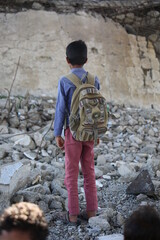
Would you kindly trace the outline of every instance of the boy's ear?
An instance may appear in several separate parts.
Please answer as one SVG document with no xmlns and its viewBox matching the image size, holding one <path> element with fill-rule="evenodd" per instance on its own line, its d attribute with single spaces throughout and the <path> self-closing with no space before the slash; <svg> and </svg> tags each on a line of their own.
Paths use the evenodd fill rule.
<svg viewBox="0 0 160 240">
<path fill-rule="evenodd" d="M 69 65 L 70 63 L 68 56 L 67 58 L 66 56 L 66 60 Z"/>
</svg>

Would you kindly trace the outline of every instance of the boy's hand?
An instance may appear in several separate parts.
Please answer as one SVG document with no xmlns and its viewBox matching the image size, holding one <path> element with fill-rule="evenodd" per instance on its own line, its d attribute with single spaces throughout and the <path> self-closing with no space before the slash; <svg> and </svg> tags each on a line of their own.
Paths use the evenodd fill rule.
<svg viewBox="0 0 160 240">
<path fill-rule="evenodd" d="M 56 139 L 56 143 L 58 147 L 62 150 L 64 150 L 64 140 L 61 136 L 57 136 Z"/>
</svg>

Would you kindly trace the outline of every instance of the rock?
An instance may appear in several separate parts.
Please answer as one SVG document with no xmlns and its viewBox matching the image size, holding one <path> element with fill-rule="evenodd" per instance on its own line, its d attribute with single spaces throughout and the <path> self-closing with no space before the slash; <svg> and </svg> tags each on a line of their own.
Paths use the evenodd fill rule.
<svg viewBox="0 0 160 240">
<path fill-rule="evenodd" d="M 146 14 L 151 17 L 156 17 L 154 18 L 159 17 L 160 14 L 159 11 L 155 11 L 154 10 L 150 11 Z"/>
<path fill-rule="evenodd" d="M 26 201 L 28 202 L 37 203 L 39 200 L 40 202 L 41 197 L 42 197 L 40 193 L 33 192 L 27 191 L 25 189 L 23 190 L 21 192 L 21 190 L 16 193 L 14 197 L 15 198 L 23 198 L 25 202 Z"/>
<path fill-rule="evenodd" d="M 103 175 L 103 178 L 106 180 L 111 180 L 111 176 L 107 175 Z"/>
<path fill-rule="evenodd" d="M 156 152 L 156 146 L 157 148 L 156 144 L 147 144 L 146 146 L 140 149 L 141 154 L 142 153 L 151 154 L 155 154 Z"/>
<path fill-rule="evenodd" d="M 122 234 L 112 234 L 110 235 L 102 236 L 97 238 L 97 240 L 123 240 L 124 238 Z"/>
<path fill-rule="evenodd" d="M 97 181 L 96 179 L 96 185 L 98 189 L 103 188 L 103 186 L 102 181 L 98 179 Z"/>
<path fill-rule="evenodd" d="M 61 201 L 61 197 L 59 196 L 54 196 L 52 197 L 53 199 L 50 204 L 49 207 L 51 209 L 57 209 L 62 210 L 63 208 L 62 202 Z"/>
<path fill-rule="evenodd" d="M 38 204 L 40 208 L 40 210 L 41 208 L 44 213 L 48 212 L 48 204 L 47 204 L 43 201 L 42 200 L 38 202 Z"/>
<path fill-rule="evenodd" d="M 1 191 L 10 195 L 11 195 L 19 189 L 23 187 L 27 184 L 31 169 L 30 163 L 26 161 L 19 161 L 17 162 L 1 166 L 0 169 L 0 191 Z"/>
<path fill-rule="evenodd" d="M 23 155 L 21 152 L 14 150 L 16 151 L 13 151 L 12 155 L 12 159 L 15 161 L 20 161 L 18 160 L 22 159 Z"/>
<path fill-rule="evenodd" d="M 97 160 L 97 166 L 101 166 L 102 165 L 103 166 L 106 162 L 107 159 L 106 159 L 105 155 L 98 155 Z"/>
<path fill-rule="evenodd" d="M 9 124 L 12 126 L 10 127 L 17 128 L 19 125 L 19 120 L 16 114 L 15 116 L 11 116 L 9 119 Z"/>
<path fill-rule="evenodd" d="M 35 160 L 37 155 L 36 153 L 30 151 L 30 150 L 25 152 L 24 151 L 24 156 L 28 158 L 28 159 Z"/>
<path fill-rule="evenodd" d="M 133 182 L 127 187 L 126 192 L 128 194 L 135 194 L 133 195 L 144 194 L 149 196 L 153 196 L 155 193 L 154 185 L 153 184 L 149 174 L 147 170 L 142 170 L 141 172 Z"/>
<path fill-rule="evenodd" d="M 63 183 L 58 180 L 56 180 L 54 179 L 51 184 L 51 187 L 52 193 L 56 194 L 57 193 L 61 195 L 62 197 L 67 198 L 68 194 L 67 195 L 67 190 L 62 187 Z"/>
<path fill-rule="evenodd" d="M 110 229 L 110 225 L 107 220 L 96 216 L 97 217 L 94 217 L 90 218 L 88 222 L 90 227 L 93 228 L 99 228 L 101 230 L 105 231 Z"/>
<path fill-rule="evenodd" d="M 49 155 L 43 148 L 41 152 L 42 156 L 43 157 L 49 157 Z"/>
<path fill-rule="evenodd" d="M 43 139 L 43 135 L 41 133 L 37 132 L 35 133 L 34 134 L 34 140 L 36 144 L 39 148 L 40 145 L 43 149 L 45 147 L 46 143 L 47 142 Z"/>
<path fill-rule="evenodd" d="M 8 134 L 8 127 L 5 125 L 0 125 L 0 134 Z"/>
<path fill-rule="evenodd" d="M 56 146 L 52 145 L 49 145 L 47 149 L 48 154 L 54 157 L 56 157 L 57 153 L 57 149 L 58 150 Z"/>
<path fill-rule="evenodd" d="M 0 146 L 0 159 L 2 159 L 7 156 L 7 153 L 5 148 L 2 147 L 4 146 Z"/>
<path fill-rule="evenodd" d="M 44 195 L 49 194 L 51 193 L 49 188 L 45 187 L 40 184 L 36 184 L 38 185 L 35 185 L 25 189 L 25 191 L 34 192 L 36 192 Z"/>
<path fill-rule="evenodd" d="M 44 8 L 40 3 L 36 2 L 35 1 L 32 5 L 32 9 L 39 10 L 44 10 Z"/>
<path fill-rule="evenodd" d="M 23 147 L 28 148 L 32 150 L 33 149 L 35 149 L 35 145 L 33 141 L 30 136 L 26 135 L 23 135 L 20 139 L 15 142 L 15 145 L 19 145 Z"/>
<path fill-rule="evenodd" d="M 107 219 L 108 222 L 112 220 L 110 219 L 113 219 L 115 213 L 113 209 L 111 208 L 103 208 L 99 210 L 98 211 L 99 218 L 100 217 L 104 219 Z"/>
<path fill-rule="evenodd" d="M 121 176 L 127 181 L 129 181 L 134 178 L 135 178 L 135 177 L 137 174 L 134 167 L 128 164 L 123 163 L 118 167 L 118 171 Z"/>
<path fill-rule="evenodd" d="M 125 220 L 121 213 L 119 211 L 117 214 L 117 223 L 120 227 L 124 225 Z"/>
<path fill-rule="evenodd" d="M 142 140 L 139 138 L 133 135 L 132 134 L 129 138 L 132 142 L 136 142 L 138 144 L 142 144 Z"/>
<path fill-rule="evenodd" d="M 139 194 L 136 199 L 138 200 L 136 201 L 143 201 L 147 199 L 147 196 L 144 194 Z"/>
<path fill-rule="evenodd" d="M 147 165 L 150 170 L 150 167 L 155 174 L 156 172 L 156 171 L 160 170 L 160 158 L 158 157 L 156 158 L 148 158 L 147 161 Z"/>
<path fill-rule="evenodd" d="M 96 178 L 98 178 L 102 177 L 103 173 L 103 171 L 102 171 L 95 166 L 95 174 Z"/>
<path fill-rule="evenodd" d="M 152 42 L 156 42 L 158 37 L 158 35 L 156 34 L 153 34 L 149 35 L 148 39 Z"/>
</svg>

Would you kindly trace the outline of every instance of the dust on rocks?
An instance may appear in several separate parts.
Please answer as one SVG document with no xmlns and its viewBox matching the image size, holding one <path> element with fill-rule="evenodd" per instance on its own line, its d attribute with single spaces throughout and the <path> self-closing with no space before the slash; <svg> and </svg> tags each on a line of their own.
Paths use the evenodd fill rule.
<svg viewBox="0 0 160 240">
<path fill-rule="evenodd" d="M 38 204 L 44 211 L 49 224 L 50 232 L 48 240 L 69 239 L 105 239 L 105 235 L 121 236 L 125 219 L 140 205 L 150 204 L 160 211 L 160 205 L 158 200 L 160 196 L 160 112 L 152 108 L 146 109 L 109 103 L 109 107 L 110 111 L 109 116 L 108 131 L 101 139 L 100 144 L 94 148 L 95 152 L 95 168 L 99 207 L 97 216 L 91 219 L 87 222 L 83 221 L 77 228 L 64 225 L 61 216 L 67 209 L 67 192 L 64 185 L 65 168 L 64 157 L 64 153 L 57 149 L 55 139 L 53 135 L 53 124 L 56 100 L 47 97 L 39 98 L 30 95 L 26 98 L 20 97 L 15 97 L 11 99 L 9 107 L 5 105 L 5 100 L 1 101 L 0 108 L 0 189 L 1 195 L 0 206 L 0 210 L 12 203 L 23 201 L 29 201 Z M 150 177 L 152 187 L 154 185 L 154 194 L 151 195 L 139 188 L 135 189 L 139 184 L 134 184 L 134 180 L 145 170 Z M 83 184 L 83 178 L 80 170 L 78 182 L 80 209 L 85 209 L 85 198 Z M 130 184 L 134 185 L 134 193 L 128 194 L 126 190 Z M 9 173 L 8 181 L 5 180 Z"/>
</svg>

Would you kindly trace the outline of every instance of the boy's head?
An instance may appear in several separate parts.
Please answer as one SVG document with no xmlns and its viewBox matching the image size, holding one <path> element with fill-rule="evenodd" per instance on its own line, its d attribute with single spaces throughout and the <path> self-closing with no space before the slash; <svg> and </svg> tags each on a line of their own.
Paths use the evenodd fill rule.
<svg viewBox="0 0 160 240">
<path fill-rule="evenodd" d="M 78 65 L 80 66 L 85 64 L 87 60 L 87 48 L 86 43 L 81 40 L 76 41 L 72 42 L 67 46 L 66 51 L 67 62 L 74 66 L 74 65 Z"/>
<path fill-rule="evenodd" d="M 132 214 L 127 220 L 124 226 L 124 240 L 159 240 L 160 238 L 160 217 L 159 215 L 153 207 L 149 206 L 145 206 L 141 207 L 136 211 L 132 213 Z"/>
<path fill-rule="evenodd" d="M 31 203 L 23 202 L 19 202 L 21 203 L 14 204 L 6 209 L 4 211 L 0 218 L 0 240 L 46 240 L 46 239 L 48 235 L 48 226 L 43 214 L 43 213 L 37 205 Z"/>
</svg>

